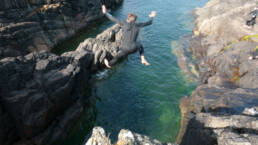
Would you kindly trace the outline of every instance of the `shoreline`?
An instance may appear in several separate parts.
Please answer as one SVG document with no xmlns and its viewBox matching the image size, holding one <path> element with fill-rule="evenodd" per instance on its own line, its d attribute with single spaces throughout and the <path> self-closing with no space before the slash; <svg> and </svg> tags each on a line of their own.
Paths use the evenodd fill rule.
<svg viewBox="0 0 258 145">
<path fill-rule="evenodd" d="M 258 60 L 249 60 L 250 53 L 258 44 L 254 34 L 258 34 L 258 28 L 257 23 L 253 29 L 247 29 L 244 25 L 249 12 L 255 7 L 256 1 L 250 1 L 236 0 L 228 2 L 225 0 L 211 0 L 202 8 L 195 9 L 196 21 L 196 26 L 190 39 L 189 48 L 185 48 L 177 53 L 179 65 L 184 73 L 190 77 L 193 76 L 200 84 L 191 96 L 180 99 L 181 119 L 181 128 L 176 143 L 183 145 L 199 144 L 206 145 L 217 144 L 222 145 L 226 144 L 231 145 L 242 143 L 254 145 L 258 139 L 257 131 L 258 87 Z"/>
</svg>

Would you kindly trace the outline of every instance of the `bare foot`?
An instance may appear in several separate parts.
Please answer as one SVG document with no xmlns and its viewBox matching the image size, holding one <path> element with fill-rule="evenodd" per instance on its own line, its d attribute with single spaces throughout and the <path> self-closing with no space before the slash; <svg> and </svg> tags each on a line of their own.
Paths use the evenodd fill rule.
<svg viewBox="0 0 258 145">
<path fill-rule="evenodd" d="M 109 63 L 107 59 L 104 59 L 104 64 L 105 64 L 107 68 L 111 68 L 111 65 L 110 67 Z"/>
<path fill-rule="evenodd" d="M 140 62 L 143 64 L 147 66 L 151 66 L 150 65 L 146 60 L 147 59 L 144 59 Z"/>
</svg>

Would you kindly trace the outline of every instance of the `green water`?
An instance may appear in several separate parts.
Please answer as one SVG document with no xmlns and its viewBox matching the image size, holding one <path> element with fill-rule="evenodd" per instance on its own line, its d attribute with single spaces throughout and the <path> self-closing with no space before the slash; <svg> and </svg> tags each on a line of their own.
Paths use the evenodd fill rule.
<svg viewBox="0 0 258 145">
<path fill-rule="evenodd" d="M 135 12 L 138 16 L 138 21 L 144 21 L 148 20 L 148 14 L 153 10 L 157 10 L 157 16 L 152 25 L 143 29 L 138 38 L 145 48 L 145 56 L 152 66 L 146 67 L 140 63 L 140 58 L 138 54 L 131 55 L 127 59 L 112 70 L 108 72 L 108 76 L 103 79 L 96 81 L 93 85 L 92 90 L 99 99 L 96 103 L 97 112 L 95 126 L 101 126 L 110 134 L 113 139 L 116 139 L 117 133 L 123 128 L 155 138 L 164 142 L 174 142 L 180 127 L 180 115 L 179 102 L 180 98 L 189 95 L 195 89 L 196 85 L 185 81 L 183 76 L 177 64 L 177 58 L 172 53 L 173 48 L 171 42 L 192 31 L 193 27 L 193 19 L 192 12 L 194 8 L 199 7 L 205 4 L 208 0 L 186 0 L 182 1 L 174 0 L 125 0 L 122 6 L 112 14 L 121 19 L 125 19 L 128 12 Z M 72 42 L 64 43 L 62 47 L 74 49 L 79 43 L 88 37 L 92 37 L 99 33 L 113 24 L 109 20 L 98 24 L 98 27 L 89 33 L 83 33 Z M 87 134 L 82 134 L 83 127 L 77 132 L 87 140 Z M 74 142 L 70 144 L 78 144 Z"/>
</svg>

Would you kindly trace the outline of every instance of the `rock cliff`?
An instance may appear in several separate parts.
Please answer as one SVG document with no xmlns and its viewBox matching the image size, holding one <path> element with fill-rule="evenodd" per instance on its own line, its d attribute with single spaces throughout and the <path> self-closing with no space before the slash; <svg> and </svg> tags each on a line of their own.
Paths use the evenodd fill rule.
<svg viewBox="0 0 258 145">
<path fill-rule="evenodd" d="M 62 140 L 72 131 L 73 123 L 94 106 L 94 100 L 90 95 L 90 91 L 84 91 L 89 89 L 88 82 L 92 71 L 103 66 L 103 58 L 112 58 L 117 52 L 121 44 L 121 33 L 119 25 L 115 25 L 95 38 L 90 38 L 81 43 L 79 47 L 74 51 L 64 53 L 60 56 L 44 51 L 32 53 L 25 56 L 9 57 L 0 60 L 0 89 L 0 144 L 8 145 L 13 144 L 31 144 L 35 145 L 52 144 L 59 140 Z"/>
<path fill-rule="evenodd" d="M 258 3 L 254 0 L 211 0 L 202 8 L 195 9 L 196 23 L 196 28 L 190 38 L 186 43 L 188 47 L 182 46 L 176 52 L 179 64 L 183 71 L 190 76 L 195 76 L 200 83 L 199 87 L 195 90 L 191 96 L 181 99 L 180 106 L 182 114 L 181 129 L 176 142 L 185 145 L 199 144 L 206 145 L 233 145 L 242 144 L 255 145 L 258 141 L 258 89 L 258 59 L 248 59 L 252 55 L 257 56 L 258 38 L 258 26 L 257 24 L 250 28 L 246 27 L 246 20 L 250 19 L 249 14 Z"/>
<path fill-rule="evenodd" d="M 200 85 L 194 92 L 191 97 L 182 98 L 180 102 L 181 114 L 182 112 L 181 129 L 178 138 L 181 145 L 199 144 L 206 145 L 233 145 L 242 144 L 255 145 L 258 141 L 258 136 L 257 132 L 258 128 L 258 95 L 258 89 L 245 89 L 241 88 L 233 89 L 217 87 L 210 87 L 206 85 Z"/>
<path fill-rule="evenodd" d="M 88 24 L 95 20 L 100 18 L 103 16 L 101 10 L 101 0 L 17 0 L 2 0 L 0 7 L 0 59 L 6 57 L 12 57 L 16 56 L 25 55 L 31 52 L 45 50 L 49 51 L 57 44 L 72 36 L 77 32 L 82 29 L 88 26 Z M 121 4 L 122 0 L 105 0 L 105 4 L 110 8 L 113 8 L 120 4 Z"/>
</svg>

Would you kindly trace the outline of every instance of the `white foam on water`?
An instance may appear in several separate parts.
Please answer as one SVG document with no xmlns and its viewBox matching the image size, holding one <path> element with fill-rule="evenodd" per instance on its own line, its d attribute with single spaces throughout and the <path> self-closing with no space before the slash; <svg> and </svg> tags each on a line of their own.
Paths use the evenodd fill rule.
<svg viewBox="0 0 258 145">
<path fill-rule="evenodd" d="M 102 70 L 104 71 L 98 71 L 95 75 L 95 76 L 97 80 L 101 80 L 107 78 L 109 75 L 109 70 L 107 69 Z"/>
</svg>

